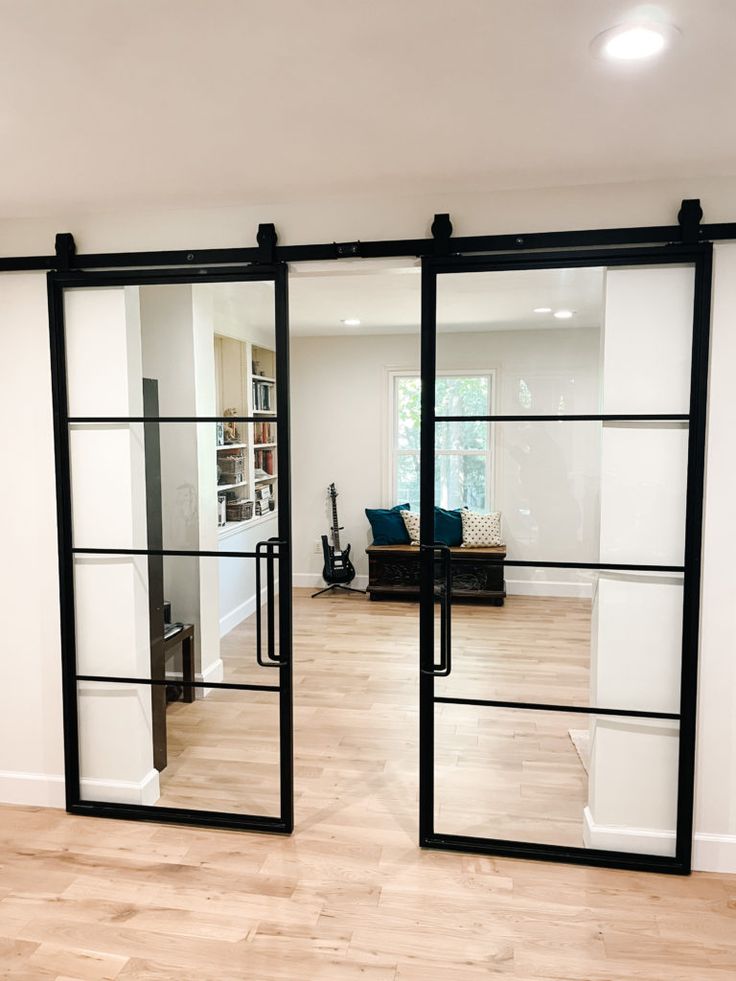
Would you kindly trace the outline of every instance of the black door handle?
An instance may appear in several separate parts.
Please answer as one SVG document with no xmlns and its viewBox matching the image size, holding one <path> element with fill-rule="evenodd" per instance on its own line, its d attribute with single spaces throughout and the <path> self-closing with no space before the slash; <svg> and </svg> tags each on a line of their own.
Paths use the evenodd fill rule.
<svg viewBox="0 0 736 981">
<path fill-rule="evenodd" d="M 265 667 L 280 667 L 286 661 L 276 654 L 275 631 L 275 590 L 274 567 L 274 548 L 285 545 L 283 541 L 273 538 L 266 541 L 258 542 L 255 547 L 256 559 L 255 589 L 256 595 L 256 658 L 259 665 Z M 266 657 L 263 656 L 263 632 L 261 602 L 261 562 L 265 552 L 266 562 L 267 590 L 266 606 L 267 622 L 267 646 Z"/>
<path fill-rule="evenodd" d="M 424 551 L 441 552 L 442 580 L 438 593 L 434 580 L 434 562 L 432 572 L 433 600 L 438 596 L 440 600 L 440 659 L 439 664 L 433 663 L 431 668 L 421 668 L 422 673 L 440 677 L 447 677 L 451 673 L 452 663 L 451 601 L 452 595 L 452 577 L 451 554 L 450 548 L 443 544 L 436 544 L 429 546 L 420 546 Z"/>
</svg>

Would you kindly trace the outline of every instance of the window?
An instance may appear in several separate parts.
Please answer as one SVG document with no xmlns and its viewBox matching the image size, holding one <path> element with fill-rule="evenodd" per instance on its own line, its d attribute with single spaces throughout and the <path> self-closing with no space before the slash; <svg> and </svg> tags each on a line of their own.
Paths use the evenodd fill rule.
<svg viewBox="0 0 736 981">
<path fill-rule="evenodd" d="M 474 510 L 487 511 L 491 509 L 492 447 L 489 422 L 452 422 L 436 424 L 435 503 L 444 508 L 470 507 Z M 398 373 L 393 375 L 392 462 L 392 504 L 409 502 L 412 510 L 419 511 L 420 485 L 420 412 L 421 384 L 418 374 Z M 436 415 L 487 415 L 491 413 L 493 377 L 491 371 L 479 374 L 461 372 L 453 373 L 438 373 L 436 383 Z"/>
</svg>

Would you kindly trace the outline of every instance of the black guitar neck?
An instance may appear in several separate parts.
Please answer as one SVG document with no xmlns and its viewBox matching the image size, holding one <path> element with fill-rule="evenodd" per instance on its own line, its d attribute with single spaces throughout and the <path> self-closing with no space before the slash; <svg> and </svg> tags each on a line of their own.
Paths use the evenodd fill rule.
<svg viewBox="0 0 736 981">
<path fill-rule="evenodd" d="M 331 508 L 332 506 L 332 538 L 334 550 L 340 553 L 340 539 L 339 535 L 340 529 L 338 521 L 337 506 L 336 502 L 337 498 L 337 494 L 334 483 L 330 485 Z"/>
</svg>

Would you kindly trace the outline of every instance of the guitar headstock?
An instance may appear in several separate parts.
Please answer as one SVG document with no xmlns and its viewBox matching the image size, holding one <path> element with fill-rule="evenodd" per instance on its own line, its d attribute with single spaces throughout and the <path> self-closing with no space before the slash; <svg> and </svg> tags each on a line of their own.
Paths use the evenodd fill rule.
<svg viewBox="0 0 736 981">
<path fill-rule="evenodd" d="M 337 498 L 338 494 L 336 490 L 334 482 L 329 485 L 328 490 L 328 494 L 333 501 Z"/>
</svg>

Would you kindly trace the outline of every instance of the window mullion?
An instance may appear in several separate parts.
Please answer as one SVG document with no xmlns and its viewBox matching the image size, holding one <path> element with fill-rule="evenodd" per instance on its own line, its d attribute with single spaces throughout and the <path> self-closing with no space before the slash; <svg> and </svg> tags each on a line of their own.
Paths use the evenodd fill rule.
<svg viewBox="0 0 736 981">
<path fill-rule="evenodd" d="M 392 416 L 392 439 L 391 454 L 392 492 L 395 499 L 399 499 L 399 467 L 401 458 L 412 458 L 417 462 L 420 457 L 420 450 L 398 446 L 401 429 L 402 390 L 407 395 L 403 401 L 410 404 L 417 395 L 411 387 L 401 387 L 417 380 L 418 373 L 406 373 L 394 376 Z M 435 449 L 435 459 L 456 457 L 458 471 L 453 478 L 445 465 L 438 476 L 440 481 L 449 480 L 451 488 L 455 484 L 459 491 L 463 483 L 460 479 L 460 461 L 466 457 L 476 457 L 483 465 L 482 487 L 476 489 L 483 494 L 486 505 L 490 504 L 493 447 L 491 437 L 491 427 L 489 423 L 484 447 L 475 448 L 461 447 Z M 470 385 L 464 386 L 471 389 L 471 399 L 477 399 L 479 385 L 485 385 L 484 411 L 491 415 L 496 391 L 492 389 L 494 376 L 492 372 L 479 373 L 471 371 L 437 371 L 437 378 L 449 378 L 461 382 L 472 382 L 476 386 L 474 394 Z M 454 407 L 458 411 L 463 407 L 457 403 L 458 393 L 452 386 L 448 386 L 447 395 L 455 398 Z M 414 475 L 410 475 L 410 490 L 400 496 L 406 498 L 411 492 L 413 500 L 418 491 L 414 486 Z M 462 490 L 463 497 L 467 497 L 467 490 Z M 414 413 L 407 419 L 416 418 Z M 461 466 L 462 472 L 465 475 L 465 467 Z M 462 422 L 452 424 L 463 426 Z"/>
</svg>

